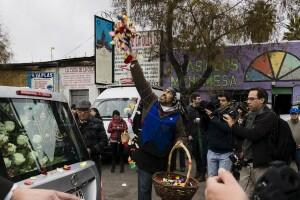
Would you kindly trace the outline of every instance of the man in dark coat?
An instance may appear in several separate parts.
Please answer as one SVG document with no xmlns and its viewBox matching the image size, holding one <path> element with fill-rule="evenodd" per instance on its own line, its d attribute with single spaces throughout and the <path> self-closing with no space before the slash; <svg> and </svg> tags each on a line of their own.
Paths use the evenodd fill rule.
<svg viewBox="0 0 300 200">
<path fill-rule="evenodd" d="M 266 105 L 268 98 L 268 94 L 264 89 L 260 88 L 253 88 L 249 91 L 247 103 L 249 111 L 247 119 L 244 127 L 240 126 L 228 115 L 224 115 L 224 119 L 228 124 L 231 129 L 233 134 L 245 139 L 242 147 L 244 159 L 245 163 L 248 163 L 248 166 L 244 167 L 241 172 L 241 184 L 243 188 L 249 195 L 253 190 L 254 184 L 264 173 L 272 160 L 272 148 L 270 142 L 270 137 L 274 130 L 277 118 L 276 114 L 269 109 Z"/>
<path fill-rule="evenodd" d="M 172 147 L 179 138 L 185 138 L 184 125 L 177 105 L 176 94 L 173 88 L 169 88 L 163 92 L 163 94 L 158 98 L 152 90 L 150 85 L 146 80 L 139 64 L 136 60 L 131 62 L 130 68 L 133 79 L 138 92 L 140 94 L 143 105 L 142 129 L 140 135 L 140 148 L 135 152 L 133 157 L 137 164 L 138 168 L 138 200 L 151 200 L 152 184 L 152 174 L 159 171 L 167 171 L 167 161 L 168 155 Z"/>
<path fill-rule="evenodd" d="M 77 107 L 78 120 L 77 122 L 82 135 L 90 157 L 95 163 L 99 172 L 100 176 L 101 174 L 101 155 L 99 155 L 103 152 L 103 148 L 108 144 L 108 139 L 106 135 L 106 132 L 103 126 L 103 123 L 98 119 L 90 115 L 90 110 L 91 104 L 90 102 L 86 100 L 82 100 L 77 104 L 76 109 Z"/>
<path fill-rule="evenodd" d="M 189 121 L 187 129 L 188 139 L 191 146 L 192 153 L 194 157 L 196 165 L 196 173 L 195 178 L 197 178 L 200 182 L 205 181 L 206 170 L 207 162 L 207 136 L 206 136 L 204 131 L 201 131 L 200 122 L 203 115 L 198 111 L 200 111 L 200 107 L 201 99 L 200 95 L 196 93 L 192 93 L 190 97 L 190 105 L 187 106 L 187 112 Z"/>
</svg>

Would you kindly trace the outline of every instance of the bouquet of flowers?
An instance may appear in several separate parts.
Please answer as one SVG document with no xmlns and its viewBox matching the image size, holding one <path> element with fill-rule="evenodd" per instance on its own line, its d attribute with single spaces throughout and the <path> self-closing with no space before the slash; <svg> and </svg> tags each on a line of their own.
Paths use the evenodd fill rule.
<svg viewBox="0 0 300 200">
<path fill-rule="evenodd" d="M 121 14 L 117 16 L 118 22 L 115 23 L 114 31 L 110 32 L 110 34 L 113 40 L 111 43 L 112 45 L 116 45 L 117 48 L 119 48 L 125 52 L 125 54 L 124 63 L 128 64 L 132 61 L 133 57 L 131 54 L 131 40 L 136 37 L 137 34 L 134 26 L 132 22 L 127 15 L 126 11 L 127 10 L 123 9 Z"/>
</svg>

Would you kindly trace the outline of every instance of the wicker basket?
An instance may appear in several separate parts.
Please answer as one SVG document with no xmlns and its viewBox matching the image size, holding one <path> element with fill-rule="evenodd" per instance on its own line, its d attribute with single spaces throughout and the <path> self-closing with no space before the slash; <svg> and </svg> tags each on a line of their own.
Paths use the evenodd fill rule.
<svg viewBox="0 0 300 200">
<path fill-rule="evenodd" d="M 167 172 L 159 172 L 155 173 L 152 177 L 152 181 L 154 185 L 155 190 L 158 196 L 162 198 L 162 200 L 188 200 L 192 199 L 192 198 L 198 189 L 199 187 L 199 182 L 195 179 L 190 177 L 192 166 L 192 162 L 190 154 L 188 150 L 184 144 L 180 141 L 173 146 L 173 147 L 169 155 L 168 162 L 168 167 Z M 187 176 L 185 176 L 181 174 L 170 172 L 171 159 L 173 152 L 173 151 L 178 148 L 183 148 L 185 151 L 187 155 L 189 161 L 188 165 L 188 169 Z M 185 179 L 183 186 L 176 186 L 168 185 L 163 182 L 162 181 L 163 178 L 169 178 L 173 176 L 178 176 Z"/>
</svg>

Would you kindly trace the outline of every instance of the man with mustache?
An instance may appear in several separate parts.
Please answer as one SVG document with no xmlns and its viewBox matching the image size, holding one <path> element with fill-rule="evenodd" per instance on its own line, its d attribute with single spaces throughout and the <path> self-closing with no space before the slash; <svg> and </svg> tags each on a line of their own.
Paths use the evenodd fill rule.
<svg viewBox="0 0 300 200">
<path fill-rule="evenodd" d="M 142 129 L 139 140 L 140 140 L 139 149 L 133 154 L 133 158 L 136 162 L 138 167 L 138 200 L 151 200 L 152 184 L 152 176 L 155 172 L 167 170 L 167 161 L 168 155 L 172 147 L 178 139 L 185 137 L 184 125 L 178 108 L 178 103 L 176 99 L 176 93 L 174 89 L 170 87 L 164 91 L 162 95 L 158 98 L 152 90 L 150 84 L 146 81 L 141 68 L 137 60 L 131 62 L 130 68 L 133 79 L 138 92 L 140 94 L 143 105 L 142 125 Z"/>
</svg>

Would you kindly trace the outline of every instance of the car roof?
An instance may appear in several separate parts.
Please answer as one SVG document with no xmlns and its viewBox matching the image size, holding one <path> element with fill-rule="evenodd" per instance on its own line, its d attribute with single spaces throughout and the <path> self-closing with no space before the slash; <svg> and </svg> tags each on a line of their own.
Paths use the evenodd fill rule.
<svg viewBox="0 0 300 200">
<path fill-rule="evenodd" d="M 38 89 L 33 89 L 25 87 L 20 87 L 4 86 L 0 86 L 0 98 L 19 98 L 38 99 L 50 100 L 54 101 L 67 102 L 66 98 L 61 94 L 56 92 L 52 92 L 48 90 Z"/>
</svg>

